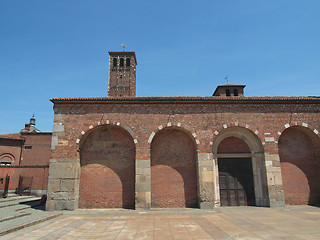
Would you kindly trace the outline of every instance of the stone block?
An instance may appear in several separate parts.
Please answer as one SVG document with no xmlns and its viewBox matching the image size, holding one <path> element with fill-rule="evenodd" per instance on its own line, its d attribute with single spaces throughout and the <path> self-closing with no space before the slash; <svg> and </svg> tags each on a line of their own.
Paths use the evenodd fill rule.
<svg viewBox="0 0 320 240">
<path fill-rule="evenodd" d="M 198 160 L 199 161 L 204 161 L 213 159 L 213 157 L 212 153 L 199 153 L 197 154 Z"/>
<path fill-rule="evenodd" d="M 136 172 L 137 175 L 141 175 L 150 176 L 151 175 L 151 171 L 150 168 L 138 168 L 137 167 Z"/>
<path fill-rule="evenodd" d="M 48 184 L 48 192 L 56 192 L 60 190 L 60 179 L 49 179 Z"/>
<path fill-rule="evenodd" d="M 204 170 L 202 171 L 201 172 L 201 177 L 200 181 L 205 182 L 211 182 L 213 183 L 214 181 L 213 174 L 214 176 L 213 171 L 208 171 Z"/>
<path fill-rule="evenodd" d="M 136 192 L 135 203 L 136 204 L 135 208 L 138 209 L 150 209 L 151 203 L 151 191 L 146 191 L 148 192 Z"/>
<path fill-rule="evenodd" d="M 63 114 L 54 114 L 54 122 L 62 121 L 63 118 Z"/>
<path fill-rule="evenodd" d="M 53 131 L 52 129 L 53 133 L 64 132 L 64 125 L 62 123 L 58 122 L 54 122 L 53 125 Z"/>
<path fill-rule="evenodd" d="M 55 150 L 55 148 L 58 144 L 58 137 L 56 136 L 52 136 L 51 146 L 51 150 Z"/>
<path fill-rule="evenodd" d="M 150 164 L 151 164 L 150 160 L 136 160 L 136 168 L 150 168 Z"/>
<path fill-rule="evenodd" d="M 136 192 L 144 192 L 151 191 L 151 182 L 136 182 Z"/>
<path fill-rule="evenodd" d="M 57 200 L 73 200 L 75 199 L 74 194 L 74 192 L 53 192 L 55 193 L 51 193 L 51 195 L 52 199 Z"/>
<path fill-rule="evenodd" d="M 60 186 L 59 191 L 68 192 L 74 192 L 76 187 L 76 181 L 77 183 L 76 179 L 64 179 L 60 181 Z"/>
<path fill-rule="evenodd" d="M 200 207 L 199 205 L 200 209 L 213 209 L 214 207 L 214 206 L 213 202 L 200 202 Z"/>
<path fill-rule="evenodd" d="M 54 211 L 55 210 L 54 205 L 54 201 L 53 200 L 49 200 L 49 198 L 46 202 L 46 211 Z"/>
<path fill-rule="evenodd" d="M 74 178 L 78 179 L 80 171 L 79 170 L 79 165 L 71 163 L 55 163 L 51 162 L 50 164 L 49 171 L 49 179 L 55 179 L 53 178 L 60 179 L 67 179 L 69 178 L 74 179 Z"/>
<path fill-rule="evenodd" d="M 60 211 L 61 210 L 74 210 L 76 208 L 75 203 L 75 201 L 74 200 L 68 201 L 54 201 L 54 210 Z"/>
</svg>

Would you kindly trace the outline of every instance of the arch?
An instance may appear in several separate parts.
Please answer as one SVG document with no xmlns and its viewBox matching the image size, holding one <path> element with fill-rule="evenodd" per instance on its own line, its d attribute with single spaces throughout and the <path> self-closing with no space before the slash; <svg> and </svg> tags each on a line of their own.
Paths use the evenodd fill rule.
<svg viewBox="0 0 320 240">
<path fill-rule="evenodd" d="M 196 153 L 196 145 L 193 138 L 188 134 L 180 129 L 175 127 L 167 127 L 157 132 L 152 140 L 151 147 L 151 207 L 171 208 L 174 207 L 198 207 L 197 186 Z"/>
<path fill-rule="evenodd" d="M 238 96 L 238 90 L 236 89 L 234 89 L 234 96 Z"/>
<path fill-rule="evenodd" d="M 123 67 L 124 65 L 124 59 L 122 58 L 120 58 L 120 67 Z"/>
<path fill-rule="evenodd" d="M 316 205 L 320 205 L 320 184 L 319 186 L 320 178 L 320 139 L 311 129 L 299 125 L 286 128 L 280 136 L 278 143 L 281 168 L 285 200 L 286 204 L 298 205 L 303 204 Z"/>
<path fill-rule="evenodd" d="M 169 128 L 174 128 L 182 131 L 192 138 L 193 141 L 196 146 L 197 146 L 201 143 L 200 142 L 197 138 L 197 134 L 195 132 L 191 134 L 191 130 L 184 126 L 182 128 L 182 124 L 180 122 L 176 123 L 168 122 L 165 126 L 161 125 L 158 126 L 150 135 L 148 141 L 149 145 L 149 149 L 151 149 L 151 144 L 154 137 L 158 132 L 164 129 Z"/>
<path fill-rule="evenodd" d="M 134 141 L 130 134 L 123 128 L 116 125 L 100 125 L 87 132 L 80 142 L 80 160 L 81 170 L 80 183 L 79 208 L 134 208 L 135 204 L 135 146 Z"/>
<path fill-rule="evenodd" d="M 130 67 L 130 58 L 126 58 L 126 67 Z"/>
<path fill-rule="evenodd" d="M 116 67 L 117 65 L 117 58 L 113 58 L 113 66 Z"/>
<path fill-rule="evenodd" d="M 9 153 L 5 153 L 1 155 L 0 156 L 0 164 L 10 165 L 15 161 L 15 157 L 11 154 Z"/>
<path fill-rule="evenodd" d="M 262 144 L 258 136 L 253 132 L 247 128 L 236 126 L 230 127 L 226 127 L 218 133 L 217 136 L 212 145 L 212 150 L 214 158 L 215 173 L 219 178 L 219 173 L 218 158 L 250 158 L 252 167 L 254 189 L 255 201 L 255 206 L 269 206 L 269 201 L 267 185 L 267 181 L 265 165 L 264 152 Z M 227 141 L 231 139 L 236 139 L 239 143 L 239 140 L 247 145 L 247 148 L 242 148 L 242 152 L 238 150 L 235 152 L 220 152 L 218 151 L 220 143 Z M 220 204 L 219 185 L 217 180 L 216 182 L 215 190 L 216 194 L 216 201 L 218 205 Z M 251 152 L 245 152 L 249 150 Z"/>
</svg>

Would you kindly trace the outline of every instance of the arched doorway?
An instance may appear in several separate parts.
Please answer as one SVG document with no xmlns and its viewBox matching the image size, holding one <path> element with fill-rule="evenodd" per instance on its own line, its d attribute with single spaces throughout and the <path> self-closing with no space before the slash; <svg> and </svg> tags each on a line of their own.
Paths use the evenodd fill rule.
<svg viewBox="0 0 320 240">
<path fill-rule="evenodd" d="M 213 143 L 213 152 L 215 171 L 215 175 L 218 176 L 215 185 L 215 202 L 223 206 L 242 205 L 269 206 L 268 185 L 265 164 L 264 153 L 261 141 L 253 132 L 246 128 L 240 127 L 233 127 L 222 130 Z"/>
<path fill-rule="evenodd" d="M 196 159 L 196 148 L 193 139 L 186 133 L 180 129 L 172 128 L 165 128 L 156 134 L 151 144 L 151 207 L 163 208 L 198 207 L 197 194 L 197 182 Z"/>
<path fill-rule="evenodd" d="M 282 133 L 279 139 L 279 151 L 285 200 L 286 204 L 298 205 L 301 204 L 320 205 L 320 142 L 319 137 L 307 128 L 299 126 L 295 126 L 287 129 Z"/>
<path fill-rule="evenodd" d="M 217 153 L 221 156 L 218 158 L 219 180 L 220 198 L 221 206 L 255 206 L 255 198 L 253 178 L 252 162 L 251 157 L 251 152 L 247 144 L 242 140 L 236 137 L 231 136 L 226 138 L 219 144 Z"/>
<path fill-rule="evenodd" d="M 80 184 L 79 207 L 82 208 L 129 208 L 133 209 L 135 205 L 135 146 L 131 135 L 121 127 L 109 125 L 96 127 L 85 135 L 81 142 L 80 149 L 80 159 L 81 169 Z"/>
</svg>

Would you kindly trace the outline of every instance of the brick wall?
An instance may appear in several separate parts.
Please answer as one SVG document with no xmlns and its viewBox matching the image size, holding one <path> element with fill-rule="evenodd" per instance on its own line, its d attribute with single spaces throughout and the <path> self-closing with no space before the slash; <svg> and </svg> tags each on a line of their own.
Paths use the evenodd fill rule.
<svg viewBox="0 0 320 240">
<path fill-rule="evenodd" d="M 303 128 L 299 127 L 294 127 L 284 131 L 279 140 L 279 147 L 283 184 L 285 200 L 287 204 L 307 204 L 316 205 L 320 203 L 320 167 L 319 156 L 318 154 L 320 142 L 314 134 Z"/>
<path fill-rule="evenodd" d="M 134 208 L 135 202 L 135 148 L 132 137 L 120 127 L 108 126 L 106 127 L 100 127 L 88 135 L 81 148 L 80 153 L 81 172 L 80 185 L 80 199 L 79 203 L 81 208 Z"/>
<path fill-rule="evenodd" d="M 132 136 L 136 148 L 135 159 L 137 165 L 143 162 L 144 168 L 139 171 L 139 178 L 136 177 L 136 207 L 138 205 L 137 201 L 144 201 L 148 206 L 148 198 L 156 199 L 154 194 L 151 198 L 152 191 L 147 182 L 141 189 L 137 189 L 141 179 L 155 175 L 160 165 L 155 165 L 151 173 L 148 164 L 152 158 L 150 153 L 154 151 L 152 146 L 158 134 L 164 129 L 174 128 L 186 132 L 194 144 L 198 156 L 203 156 L 207 165 L 203 169 L 197 168 L 199 191 L 197 195 L 202 202 L 213 198 L 206 195 L 201 189 L 207 189 L 203 186 L 212 186 L 212 182 L 217 185 L 216 172 L 212 157 L 218 153 L 213 151 L 213 146 L 217 138 L 227 129 L 245 129 L 251 133 L 262 147 L 262 152 L 254 152 L 253 159 L 259 157 L 264 159 L 261 166 L 264 172 L 258 179 L 265 179 L 257 188 L 267 188 L 268 192 L 263 198 L 269 198 L 271 204 L 275 206 L 283 201 L 283 189 L 281 174 L 278 145 L 278 140 L 283 131 L 293 126 L 299 126 L 309 129 L 319 139 L 318 131 L 320 127 L 320 105 L 316 103 L 284 103 L 280 101 L 275 104 L 263 102 L 255 103 L 191 103 L 187 102 L 183 103 L 164 103 L 148 101 L 135 102 L 123 101 L 123 103 L 114 102 L 108 103 L 88 103 L 84 101 L 80 103 L 55 103 L 54 108 L 55 114 L 53 136 L 54 141 L 53 146 L 52 161 L 69 162 L 80 162 L 78 149 L 90 132 L 103 125 L 108 126 L 118 126 Z M 184 170 L 177 170 L 168 163 L 159 171 L 159 176 L 169 174 L 181 184 L 183 177 L 179 178 Z M 158 144 L 168 159 L 175 157 L 164 143 L 170 138 L 165 137 Z M 74 199 L 72 204 L 77 204 L 77 193 L 73 192 Z M 172 144 L 180 144 L 174 136 Z M 48 201 L 52 201 L 50 207 L 54 208 L 54 197 Z M 249 149 L 241 147 L 243 152 Z M 78 178 L 74 174 L 75 184 Z M 170 205 L 168 202 L 161 205 Z M 319 163 L 319 155 L 316 159 Z M 196 162 L 200 160 L 197 156 Z M 180 154 L 179 150 L 176 154 Z"/>
<path fill-rule="evenodd" d="M 156 136 L 153 139 L 151 146 L 151 206 L 164 208 L 173 207 L 197 207 L 197 184 L 196 161 L 196 153 L 195 144 L 192 138 L 182 131 L 173 128 L 169 128 L 158 132 Z"/>
</svg>

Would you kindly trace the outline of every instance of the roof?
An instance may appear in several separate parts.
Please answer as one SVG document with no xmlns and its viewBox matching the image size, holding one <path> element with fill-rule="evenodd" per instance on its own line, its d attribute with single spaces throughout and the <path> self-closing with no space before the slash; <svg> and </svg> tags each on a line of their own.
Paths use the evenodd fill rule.
<svg viewBox="0 0 320 240">
<path fill-rule="evenodd" d="M 282 96 L 265 97 L 267 96 L 251 97 L 238 97 L 240 96 L 230 97 L 218 96 L 212 97 L 178 96 L 173 97 L 97 97 L 75 98 L 54 98 L 49 100 L 55 104 L 63 104 L 61 103 L 70 104 L 96 104 L 119 103 L 135 104 L 140 103 L 140 104 L 157 103 L 200 103 L 198 104 L 207 103 L 217 104 L 222 103 L 313 103 L 320 104 L 320 97 L 316 96 L 302 97 L 296 96 L 292 97 L 286 96 L 280 97 Z"/>
<path fill-rule="evenodd" d="M 13 139 L 20 139 L 21 135 L 20 133 L 10 133 L 8 134 L 0 134 L 0 138 Z"/>
<path fill-rule="evenodd" d="M 231 87 L 238 87 L 245 88 L 246 86 L 247 85 L 235 84 L 225 84 L 221 85 L 218 85 L 215 90 L 213 94 L 214 97 L 215 95 L 218 90 L 218 89 L 222 88 Z"/>
</svg>

